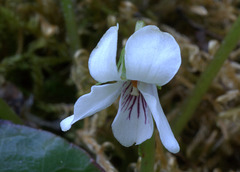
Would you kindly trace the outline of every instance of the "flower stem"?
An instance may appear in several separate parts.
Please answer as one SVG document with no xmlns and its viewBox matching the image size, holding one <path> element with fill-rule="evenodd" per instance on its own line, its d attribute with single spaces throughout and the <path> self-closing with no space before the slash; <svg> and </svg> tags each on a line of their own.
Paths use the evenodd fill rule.
<svg viewBox="0 0 240 172">
<path fill-rule="evenodd" d="M 240 16 L 239 16 L 226 36 L 218 50 L 215 55 L 214 58 L 200 77 L 191 95 L 187 100 L 183 106 L 182 105 L 183 109 L 180 112 L 183 114 L 179 115 L 179 118 L 175 120 L 172 126 L 173 126 L 174 133 L 176 136 L 180 135 L 180 134 L 193 114 L 205 93 L 206 93 L 212 81 L 219 71 L 224 62 L 228 57 L 230 53 L 236 46 L 240 38 Z"/>
<path fill-rule="evenodd" d="M 79 49 L 81 45 L 81 43 L 78 36 L 77 27 L 75 16 L 74 14 L 72 0 L 61 0 L 61 3 L 64 15 L 65 22 L 65 26 L 67 31 L 67 38 L 70 45 L 70 51 L 72 57 L 78 48 Z"/>
<path fill-rule="evenodd" d="M 141 158 L 141 163 L 140 172 L 153 172 L 154 170 L 155 151 L 155 133 L 154 131 L 152 137 L 148 140 L 147 140 L 140 145 L 139 146 L 139 155 Z"/>
</svg>

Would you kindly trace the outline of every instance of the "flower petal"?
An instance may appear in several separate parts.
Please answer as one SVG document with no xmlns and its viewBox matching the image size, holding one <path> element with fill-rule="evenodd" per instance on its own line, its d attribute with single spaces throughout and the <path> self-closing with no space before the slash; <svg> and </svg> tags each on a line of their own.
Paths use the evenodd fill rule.
<svg viewBox="0 0 240 172">
<path fill-rule="evenodd" d="M 116 26 L 110 27 L 103 36 L 97 45 L 95 49 L 91 52 L 88 64 L 89 66 L 89 70 L 91 75 L 96 81 L 101 82 L 113 81 L 117 81 L 121 80 L 117 69 L 116 60 L 117 47 L 118 31 L 118 25 Z"/>
<path fill-rule="evenodd" d="M 156 86 L 151 84 L 141 83 L 143 82 L 138 82 L 138 88 L 144 97 L 151 111 L 157 127 L 160 135 L 161 140 L 163 144 L 167 150 L 173 153 L 175 153 L 179 152 L 180 148 L 173 134 L 169 124 L 165 116 L 159 101 L 159 99 Z"/>
<path fill-rule="evenodd" d="M 177 72 L 180 66 L 181 62 L 180 48 L 174 38 L 169 34 L 161 31 L 155 26 L 148 25 L 142 28 L 135 32 L 128 40 L 126 44 L 125 51 L 125 57 L 126 75 L 127 79 L 140 81 L 148 83 L 156 84 L 161 86 L 169 82 Z"/>
<path fill-rule="evenodd" d="M 62 131 L 68 131 L 71 127 L 72 124 L 71 124 L 74 118 L 74 115 L 72 115 L 68 117 L 61 121 L 60 126 Z"/>
<path fill-rule="evenodd" d="M 134 143 L 139 144 L 148 139 L 151 138 L 153 131 L 154 125 L 153 127 L 153 122 L 151 113 L 142 95 L 140 93 L 138 96 L 134 96 L 130 94 L 132 91 L 132 86 L 130 82 L 126 82 L 123 86 L 121 97 L 120 99 L 118 112 L 112 124 L 112 127 L 113 133 L 116 139 L 124 146 L 128 147 L 134 144 Z"/>
<path fill-rule="evenodd" d="M 62 121 L 60 125 L 62 130 L 66 131 L 70 129 L 72 124 L 82 119 L 92 115 L 97 112 L 102 110 L 110 106 L 117 98 L 120 94 L 121 92 L 121 88 L 123 84 L 123 82 L 117 82 L 115 83 L 96 86 L 92 86 L 91 91 L 91 92 L 80 97 L 76 102 L 74 106 L 74 113 L 72 116 L 68 117 Z"/>
</svg>

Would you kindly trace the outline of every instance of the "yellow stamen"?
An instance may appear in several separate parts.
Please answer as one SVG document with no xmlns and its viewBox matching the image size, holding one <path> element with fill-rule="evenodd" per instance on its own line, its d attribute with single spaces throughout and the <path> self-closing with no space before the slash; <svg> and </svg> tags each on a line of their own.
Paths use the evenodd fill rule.
<svg viewBox="0 0 240 172">
<path fill-rule="evenodd" d="M 131 81 L 133 88 L 131 93 L 130 94 L 134 96 L 138 96 L 139 94 L 139 92 L 137 88 L 137 81 Z"/>
<path fill-rule="evenodd" d="M 136 87 L 137 89 L 137 81 L 133 80 L 131 82 L 133 87 Z"/>
</svg>

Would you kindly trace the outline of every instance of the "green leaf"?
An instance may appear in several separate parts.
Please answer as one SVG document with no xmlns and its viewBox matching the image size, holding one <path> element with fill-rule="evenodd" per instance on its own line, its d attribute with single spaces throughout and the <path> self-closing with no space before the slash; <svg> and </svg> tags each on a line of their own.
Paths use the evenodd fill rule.
<svg viewBox="0 0 240 172">
<path fill-rule="evenodd" d="M 21 124 L 23 123 L 20 118 L 7 104 L 8 103 L 4 103 L 6 102 L 0 98 L 0 118 L 3 119 L 9 120 L 17 124 Z"/>
<path fill-rule="evenodd" d="M 24 126 L 18 125 L 13 124 L 7 121 L 0 120 L 0 172 L 16 172 L 14 171 L 22 172 L 86 172 L 97 172 L 104 171 L 96 164 L 94 160 L 90 158 L 88 154 L 83 150 L 69 143 L 63 139 L 55 135 L 45 131 L 39 130 Z"/>
</svg>

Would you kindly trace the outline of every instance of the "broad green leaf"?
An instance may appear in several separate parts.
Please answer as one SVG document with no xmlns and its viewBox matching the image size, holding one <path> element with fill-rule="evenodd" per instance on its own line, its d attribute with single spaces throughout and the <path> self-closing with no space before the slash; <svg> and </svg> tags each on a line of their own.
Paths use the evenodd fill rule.
<svg viewBox="0 0 240 172">
<path fill-rule="evenodd" d="M 21 120 L 17 115 L 7 104 L 8 103 L 4 103 L 6 102 L 0 98 L 0 119 L 10 120 L 15 123 L 20 124 L 22 124 L 22 121 Z"/>
<path fill-rule="evenodd" d="M 55 135 L 45 131 L 41 130 L 34 129 L 26 126 L 16 125 L 4 120 L 0 120 L 0 171 L 3 172 L 98 172 L 103 171 L 87 153 L 83 150 L 69 143 L 63 139 Z"/>
</svg>

